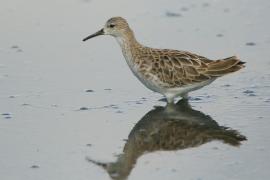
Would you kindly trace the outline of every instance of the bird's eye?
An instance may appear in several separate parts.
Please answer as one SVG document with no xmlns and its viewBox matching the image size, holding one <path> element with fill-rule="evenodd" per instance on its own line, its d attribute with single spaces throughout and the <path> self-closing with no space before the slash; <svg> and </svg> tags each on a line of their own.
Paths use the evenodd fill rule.
<svg viewBox="0 0 270 180">
<path fill-rule="evenodd" d="M 115 26 L 115 24 L 110 24 L 109 26 L 110 28 L 114 28 Z"/>
</svg>

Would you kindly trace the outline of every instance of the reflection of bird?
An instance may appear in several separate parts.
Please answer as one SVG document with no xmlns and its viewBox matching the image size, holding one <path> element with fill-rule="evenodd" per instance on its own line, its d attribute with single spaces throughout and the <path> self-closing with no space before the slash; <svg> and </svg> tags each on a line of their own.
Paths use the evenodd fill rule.
<svg viewBox="0 0 270 180">
<path fill-rule="evenodd" d="M 89 161 L 103 167 L 113 179 L 121 180 L 127 178 L 139 157 L 146 152 L 152 152 L 160 150 L 179 150 L 187 148 L 196 147 L 208 142 L 215 140 L 222 141 L 227 144 L 234 146 L 239 146 L 241 141 L 246 140 L 246 137 L 240 134 L 235 130 L 223 126 L 219 126 L 210 116 L 206 115 L 199 111 L 192 109 L 186 100 L 181 100 L 175 105 L 169 105 L 165 107 L 159 107 L 147 113 L 135 126 L 130 133 L 122 154 L 119 155 L 117 161 L 112 163 L 106 163 L 98 162 L 88 158 Z"/>
<path fill-rule="evenodd" d="M 83 39 L 85 41 L 99 35 L 110 35 L 115 37 L 120 45 L 124 56 L 130 68 L 134 74 L 145 86 L 154 91 L 165 95 L 169 103 L 173 103 L 175 97 L 180 96 L 184 98 L 187 97 L 188 92 L 196 90 L 211 83 L 217 78 L 222 76 L 239 70 L 244 67 L 244 63 L 234 56 L 228 58 L 216 60 L 210 60 L 204 57 L 189 52 L 166 49 L 155 49 L 143 46 L 137 42 L 133 33 L 126 20 L 120 17 L 114 17 L 107 21 L 103 29 Z"/>
</svg>

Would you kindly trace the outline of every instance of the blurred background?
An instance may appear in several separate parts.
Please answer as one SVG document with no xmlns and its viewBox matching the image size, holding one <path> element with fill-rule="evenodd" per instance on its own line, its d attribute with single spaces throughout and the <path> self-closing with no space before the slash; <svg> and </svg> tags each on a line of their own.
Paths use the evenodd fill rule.
<svg viewBox="0 0 270 180">
<path fill-rule="evenodd" d="M 192 180 L 241 179 L 269 179 L 270 144 L 269 140 L 270 76 L 269 70 L 270 64 L 270 24 L 268 19 L 270 15 L 270 2 L 266 0 L 252 1 L 234 0 L 172 0 L 168 1 L 156 0 L 143 1 L 117 0 L 113 1 L 99 0 L 11 0 L 0 2 L 0 32 L 1 36 L 0 50 L 0 179 L 10 180 L 25 179 L 43 179 L 72 180 L 121 178 L 138 179 L 188 179 Z M 139 42 L 150 47 L 186 50 L 214 59 L 223 58 L 236 55 L 247 64 L 245 69 L 217 80 L 213 84 L 191 94 L 190 106 L 205 115 L 209 115 L 221 126 L 225 126 L 237 130 L 248 139 L 238 147 L 231 146 L 220 141 L 212 141 L 196 148 L 177 149 L 166 151 L 158 148 L 149 152 L 145 150 L 136 157 L 136 163 L 132 163 L 128 173 L 120 176 L 123 167 L 119 166 L 111 173 L 105 164 L 91 162 L 116 162 L 122 153 L 129 135 L 135 124 L 156 106 L 165 106 L 165 102 L 158 101 L 163 97 L 146 89 L 131 73 L 123 57 L 119 46 L 113 38 L 108 36 L 101 36 L 83 43 L 82 38 L 97 31 L 113 16 L 121 16 L 127 19 Z M 95 161 L 86 161 L 84 157 L 89 157 Z"/>
</svg>

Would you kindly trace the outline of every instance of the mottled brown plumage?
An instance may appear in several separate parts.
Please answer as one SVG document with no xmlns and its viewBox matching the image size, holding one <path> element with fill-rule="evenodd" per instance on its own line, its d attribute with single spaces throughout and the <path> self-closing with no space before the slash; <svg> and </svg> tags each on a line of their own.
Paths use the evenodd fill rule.
<svg viewBox="0 0 270 180">
<path fill-rule="evenodd" d="M 138 49 L 136 50 L 134 58 L 139 65 L 139 67 L 146 78 L 149 74 L 153 75 L 158 76 L 158 79 L 162 82 L 164 87 L 169 88 L 173 88 L 210 80 L 236 71 L 244 67 L 243 63 L 235 56 L 230 57 L 225 59 L 217 60 L 213 61 L 201 56 L 185 51 L 181 51 L 165 49 L 154 49 L 144 47 L 146 48 Z"/>
<path fill-rule="evenodd" d="M 208 58 L 185 51 L 172 50 L 168 49 L 155 49 L 144 46 L 137 42 L 133 33 L 126 20 L 120 17 L 115 17 L 108 20 L 103 29 L 94 34 L 87 37 L 84 41 L 98 35 L 111 35 L 116 38 L 122 49 L 123 54 L 130 68 L 134 74 L 145 86 L 154 91 L 165 95 L 169 103 L 173 102 L 174 98 L 178 96 L 187 97 L 188 92 L 196 90 L 204 86 L 209 84 L 219 77 L 239 70 L 244 67 L 244 62 L 240 61 L 236 56 L 218 60 L 209 60 Z"/>
</svg>

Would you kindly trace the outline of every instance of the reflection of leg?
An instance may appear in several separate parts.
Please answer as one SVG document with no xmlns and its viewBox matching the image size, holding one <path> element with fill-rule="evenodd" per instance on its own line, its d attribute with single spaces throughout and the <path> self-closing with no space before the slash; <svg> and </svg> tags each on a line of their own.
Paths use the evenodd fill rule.
<svg viewBox="0 0 270 180">
<path fill-rule="evenodd" d="M 188 99 L 188 93 L 186 93 L 181 96 L 183 99 L 189 100 Z"/>
<path fill-rule="evenodd" d="M 162 98 L 157 101 L 166 102 L 167 102 L 167 98 L 165 97 Z"/>
<path fill-rule="evenodd" d="M 189 104 L 188 99 L 183 98 L 179 100 L 176 104 L 178 107 L 179 108 L 189 108 L 190 109 L 191 108 Z"/>
<path fill-rule="evenodd" d="M 170 104 L 174 104 L 174 96 L 170 94 L 166 94 L 165 97 L 166 95 L 167 103 Z"/>
</svg>

